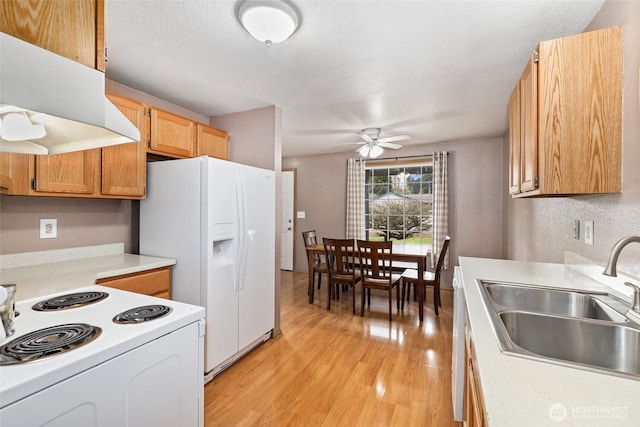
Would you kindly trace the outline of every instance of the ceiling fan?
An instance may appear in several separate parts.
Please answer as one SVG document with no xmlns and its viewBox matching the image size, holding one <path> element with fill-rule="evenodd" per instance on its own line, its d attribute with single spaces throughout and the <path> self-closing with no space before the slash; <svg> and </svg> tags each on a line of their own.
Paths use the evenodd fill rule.
<svg viewBox="0 0 640 427">
<path fill-rule="evenodd" d="M 373 158 L 378 157 L 384 152 L 383 148 L 398 149 L 403 146 L 392 142 L 410 139 L 409 135 L 402 135 L 383 138 L 379 138 L 381 130 L 380 128 L 364 128 L 359 136 L 364 140 L 361 142 L 357 142 L 363 146 L 356 150 L 361 156 Z"/>
</svg>

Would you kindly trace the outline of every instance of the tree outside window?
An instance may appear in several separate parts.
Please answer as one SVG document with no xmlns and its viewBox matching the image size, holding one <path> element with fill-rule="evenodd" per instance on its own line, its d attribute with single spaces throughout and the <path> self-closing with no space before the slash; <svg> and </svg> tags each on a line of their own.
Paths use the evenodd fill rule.
<svg viewBox="0 0 640 427">
<path fill-rule="evenodd" d="M 430 244 L 432 235 L 432 168 L 431 163 L 396 166 L 372 166 L 367 168 L 365 182 L 365 215 L 368 240 L 391 240 L 397 243 L 424 245 Z"/>
</svg>

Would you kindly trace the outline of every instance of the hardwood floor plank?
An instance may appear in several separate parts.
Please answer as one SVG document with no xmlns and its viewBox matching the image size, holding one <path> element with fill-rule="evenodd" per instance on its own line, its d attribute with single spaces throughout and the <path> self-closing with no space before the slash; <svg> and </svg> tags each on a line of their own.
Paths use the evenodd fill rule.
<svg viewBox="0 0 640 427">
<path fill-rule="evenodd" d="M 325 286 L 317 292 L 314 303 L 309 305 L 306 290 L 307 274 L 282 272 L 281 295 L 281 320 L 282 334 L 266 342 L 213 379 L 205 388 L 205 423 L 206 427 L 225 426 L 458 426 L 453 422 L 450 384 L 452 325 L 452 293 L 442 290 L 443 306 L 438 317 L 434 315 L 431 299 L 425 305 L 425 321 L 419 324 L 417 302 L 405 302 L 405 312 L 397 313 L 394 305 L 393 322 L 388 321 L 388 300 L 385 292 L 372 293 L 371 308 L 365 309 L 364 317 L 352 315 L 350 295 L 345 293 L 326 310 L 327 294 Z M 359 313 L 359 293 L 357 299 Z"/>
</svg>

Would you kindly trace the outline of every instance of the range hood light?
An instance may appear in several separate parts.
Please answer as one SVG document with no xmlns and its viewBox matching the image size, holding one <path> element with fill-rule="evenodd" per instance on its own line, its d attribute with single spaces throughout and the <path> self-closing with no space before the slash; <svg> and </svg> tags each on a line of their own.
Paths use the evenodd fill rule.
<svg viewBox="0 0 640 427">
<path fill-rule="evenodd" d="M 40 124 L 33 124 L 25 112 L 11 112 L 3 115 L 0 123 L 0 137 L 7 141 L 19 141 L 43 138 L 46 134 L 44 126 Z"/>
</svg>

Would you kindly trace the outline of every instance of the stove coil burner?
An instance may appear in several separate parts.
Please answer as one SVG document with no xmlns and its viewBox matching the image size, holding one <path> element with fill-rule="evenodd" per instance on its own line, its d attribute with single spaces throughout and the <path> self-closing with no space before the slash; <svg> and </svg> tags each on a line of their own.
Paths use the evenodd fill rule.
<svg viewBox="0 0 640 427">
<path fill-rule="evenodd" d="M 172 311 L 172 308 L 162 305 L 149 305 L 145 306 L 137 307 L 123 312 L 117 315 L 113 318 L 113 322 L 120 324 L 126 324 L 139 323 L 152 320 L 166 316 Z"/>
<path fill-rule="evenodd" d="M 110 294 L 103 292 L 91 291 L 93 292 L 83 292 L 63 295 L 39 302 L 32 307 L 35 311 L 52 311 L 61 310 L 79 307 L 97 302 L 107 297 Z"/>
<path fill-rule="evenodd" d="M 65 324 L 42 329 L 27 334 L 16 338 L 0 347 L 0 365 L 9 365 L 29 362 L 39 360 L 73 350 L 90 342 L 97 338 L 102 332 L 101 328 L 87 324 L 81 323 L 75 324 Z"/>
</svg>

